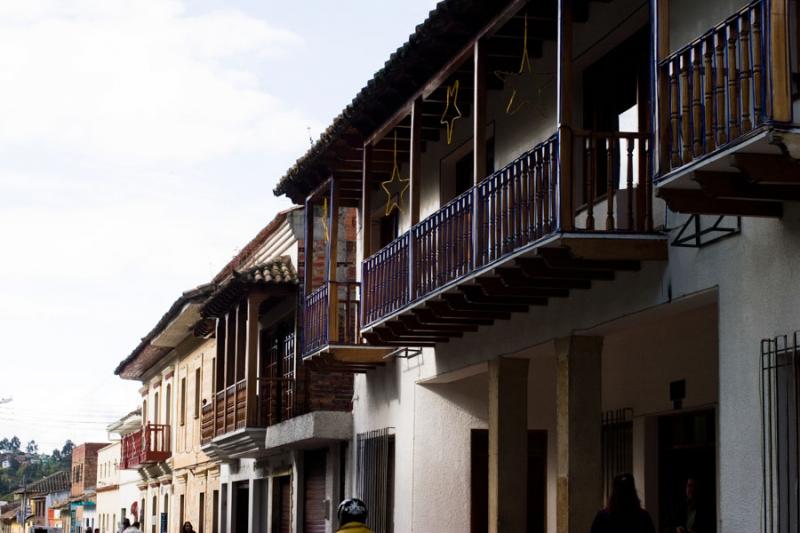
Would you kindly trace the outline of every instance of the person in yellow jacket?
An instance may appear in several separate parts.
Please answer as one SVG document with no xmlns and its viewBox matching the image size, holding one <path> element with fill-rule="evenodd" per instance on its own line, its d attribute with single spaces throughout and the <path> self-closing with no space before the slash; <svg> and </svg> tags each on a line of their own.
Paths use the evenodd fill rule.
<svg viewBox="0 0 800 533">
<path fill-rule="evenodd" d="M 366 523 L 367 517 L 367 509 L 365 504 L 362 500 L 355 498 L 343 500 L 339 505 L 337 511 L 338 522 L 340 526 L 337 533 L 373 533 L 373 531 L 367 527 Z"/>
</svg>

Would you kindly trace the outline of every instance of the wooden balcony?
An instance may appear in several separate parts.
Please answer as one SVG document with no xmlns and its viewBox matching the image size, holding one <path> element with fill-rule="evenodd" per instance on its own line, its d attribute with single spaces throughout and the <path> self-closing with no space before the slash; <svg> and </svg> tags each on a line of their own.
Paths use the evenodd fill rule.
<svg viewBox="0 0 800 533">
<path fill-rule="evenodd" d="M 170 429 L 168 425 L 147 423 L 142 429 L 123 437 L 121 444 L 121 469 L 137 469 L 142 466 L 165 461 L 171 456 L 170 439 Z"/>
<path fill-rule="evenodd" d="M 362 263 L 364 339 L 373 344 L 431 346 L 508 317 L 513 312 L 526 312 L 531 305 L 546 305 L 550 297 L 566 297 L 572 289 L 588 289 L 593 281 L 613 279 L 616 271 L 639 269 L 641 261 L 666 259 L 666 245 L 663 236 L 652 234 L 649 135 L 637 133 L 562 132 L 541 143 L 436 211 Z"/>
<path fill-rule="evenodd" d="M 658 193 L 673 211 L 695 214 L 732 215 L 778 217 L 782 215 L 782 200 L 800 200 L 800 169 L 795 158 L 800 157 L 800 139 L 794 131 L 793 103 L 790 60 L 792 56 L 789 17 L 783 1 L 757 0 L 736 12 L 683 47 L 660 61 L 658 65 L 658 90 L 660 134 Z"/>
<path fill-rule="evenodd" d="M 323 368 L 331 370 L 364 371 L 382 363 L 384 357 L 391 349 L 367 345 L 361 336 L 360 327 L 360 283 L 353 281 L 328 281 L 307 295 L 304 302 L 301 350 L 304 359 L 315 368 Z"/>
</svg>

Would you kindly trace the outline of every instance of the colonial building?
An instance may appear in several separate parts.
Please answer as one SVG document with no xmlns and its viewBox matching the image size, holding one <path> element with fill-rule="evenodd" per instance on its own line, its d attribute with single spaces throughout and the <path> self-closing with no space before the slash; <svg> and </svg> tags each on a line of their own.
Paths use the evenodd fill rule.
<svg viewBox="0 0 800 533">
<path fill-rule="evenodd" d="M 378 532 L 587 531 L 617 472 L 633 471 L 642 500 L 661 532 L 675 529 L 688 478 L 696 481 L 703 508 L 718 532 L 795 531 L 798 527 L 797 329 L 793 303 L 800 293 L 794 266 L 800 256 L 800 171 L 797 4 L 786 0 L 729 1 L 443 0 L 279 183 L 275 191 L 306 207 L 305 242 L 314 242 L 304 266 L 302 364 L 325 372 L 355 371 L 352 437 L 340 464 L 344 494 L 361 496 L 370 507 L 370 525 Z M 249 402 L 240 413 L 247 420 L 234 438 L 242 456 L 263 442 L 263 434 L 249 431 Z M 230 341 L 229 360 L 248 355 L 255 337 Z M 358 227 L 352 247 L 340 222 L 357 213 Z M 237 387 L 229 366 L 215 390 L 238 391 Z M 223 423 L 241 420 L 226 391 Z M 238 323 L 230 307 L 218 336 Z M 240 493 L 237 486 L 221 507 L 229 509 Z M 218 441 L 220 449 L 235 449 L 232 439 Z"/>
<path fill-rule="evenodd" d="M 111 424 L 107 429 L 112 442 L 98 452 L 98 469 L 96 493 L 97 497 L 96 502 L 97 526 L 102 533 L 116 533 L 120 531 L 123 520 L 127 518 L 132 522 L 138 519 L 138 509 L 140 497 L 138 485 L 140 478 L 135 470 L 121 469 L 122 449 L 121 439 L 140 430 L 142 425 L 141 410 L 137 409 Z"/>
<path fill-rule="evenodd" d="M 308 244 L 321 250 L 326 247 L 321 226 L 318 240 L 303 239 L 303 227 L 307 214 L 303 209 L 293 209 L 277 215 L 215 279 L 216 288 L 200 313 L 216 323 L 217 352 L 212 397 L 203 409 L 203 450 L 211 457 L 221 462 L 221 490 L 219 502 L 219 532 L 226 533 L 254 531 L 332 532 L 336 501 L 343 495 L 341 467 L 352 431 L 353 374 L 322 372 L 298 358 L 299 317 L 296 311 L 303 285 L 298 271 L 308 273 L 310 266 L 303 258 Z M 348 233 L 354 251 L 355 217 L 341 233 Z M 336 227 L 328 226 L 326 239 L 336 243 Z"/>
<path fill-rule="evenodd" d="M 141 428 L 122 437 L 120 455 L 120 469 L 138 472 L 138 505 L 126 507 L 140 522 L 142 531 L 152 533 L 178 531 L 183 521 L 191 521 L 198 532 L 212 532 L 216 516 L 212 504 L 218 493 L 219 467 L 200 450 L 201 424 L 201 406 L 211 395 L 211 387 L 216 351 L 213 327 L 206 327 L 199 312 L 203 304 L 213 291 L 212 285 L 206 285 L 183 293 L 129 356 L 118 365 L 115 373 L 124 379 L 134 379 L 141 382 Z"/>
</svg>

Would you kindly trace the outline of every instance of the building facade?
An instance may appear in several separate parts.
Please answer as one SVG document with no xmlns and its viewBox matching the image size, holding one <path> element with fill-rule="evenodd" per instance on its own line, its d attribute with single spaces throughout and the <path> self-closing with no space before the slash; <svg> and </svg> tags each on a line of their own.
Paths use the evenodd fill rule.
<svg viewBox="0 0 800 533">
<path fill-rule="evenodd" d="M 797 291 L 793 264 L 800 251 L 798 97 L 793 83 L 799 69 L 796 3 L 778 0 L 689 2 L 670 0 L 604 2 L 579 0 L 477 2 L 444 0 L 279 183 L 276 192 L 306 206 L 306 242 L 322 232 L 325 244 L 311 249 L 327 265 L 319 285 L 313 282 L 313 257 L 306 264 L 302 353 L 305 363 L 337 373 L 347 367 L 355 373 L 352 434 L 342 462 L 344 493 L 362 497 L 370 508 L 372 529 L 384 531 L 587 531 L 618 473 L 633 472 L 642 501 L 661 532 L 675 529 L 689 479 L 694 480 L 715 532 L 793 531 L 798 527 L 797 484 L 797 321 L 791 310 Z M 349 208 L 358 212 L 358 229 L 352 279 L 336 233 Z M 352 335 L 344 307 L 358 309 Z M 353 283 L 346 297 L 339 287 Z"/>
<path fill-rule="evenodd" d="M 122 439 L 140 429 L 142 425 L 141 411 L 135 410 L 108 427 L 109 436 L 115 436 L 114 441 L 98 451 L 98 469 L 96 493 L 96 512 L 97 528 L 103 533 L 117 533 L 123 530 L 121 526 L 126 518 L 133 522 L 139 519 L 138 511 L 140 495 L 138 485 L 141 479 L 136 471 L 121 468 L 122 452 Z"/>
<path fill-rule="evenodd" d="M 81 533 L 96 528 L 96 492 L 98 468 L 98 452 L 108 444 L 106 443 L 85 443 L 73 448 L 72 457 L 71 473 L 72 479 L 69 504 L 69 521 L 66 533 Z"/>
<path fill-rule="evenodd" d="M 215 515 L 209 502 L 218 490 L 219 467 L 200 451 L 200 412 L 202 403 L 210 397 L 210 384 L 214 366 L 215 340 L 209 333 L 214 329 L 203 328 L 200 306 L 211 293 L 211 286 L 202 286 L 182 294 L 131 354 L 118 365 L 116 373 L 125 379 L 134 379 L 141 382 L 141 428 L 123 436 L 121 441 L 120 462 L 122 471 L 135 472 L 137 476 L 137 505 L 128 507 L 132 516 L 140 522 L 142 531 L 149 533 L 178 531 L 183 521 L 191 521 L 198 532 L 212 532 Z"/>
</svg>

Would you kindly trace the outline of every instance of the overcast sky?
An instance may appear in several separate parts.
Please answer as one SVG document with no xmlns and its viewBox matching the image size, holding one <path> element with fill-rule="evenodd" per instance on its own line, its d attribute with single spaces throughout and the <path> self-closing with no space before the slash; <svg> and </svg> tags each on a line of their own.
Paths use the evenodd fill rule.
<svg viewBox="0 0 800 533">
<path fill-rule="evenodd" d="M 14 400 L 0 407 L 0 438 L 17 434 L 24 443 L 34 438 L 48 452 L 69 438 L 77 443 L 105 438 L 104 425 L 139 405 L 138 384 L 121 380 L 112 373 L 182 291 L 209 280 L 277 211 L 290 205 L 271 193 L 277 179 L 309 147 L 309 127 L 315 139 L 434 6 L 435 0 L 236 0 L 3 0 L 0 4 L 0 340 L 0 397 Z"/>
</svg>

